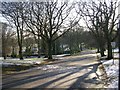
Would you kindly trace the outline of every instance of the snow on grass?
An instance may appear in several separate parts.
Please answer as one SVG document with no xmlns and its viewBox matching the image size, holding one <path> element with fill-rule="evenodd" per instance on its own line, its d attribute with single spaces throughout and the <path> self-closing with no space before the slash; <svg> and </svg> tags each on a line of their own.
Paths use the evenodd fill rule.
<svg viewBox="0 0 120 90">
<path fill-rule="evenodd" d="M 30 69 L 31 70 L 35 70 L 33 69 L 37 70 L 36 69 L 45 71 L 49 72 L 58 71 L 58 73 L 65 72 L 72 72 L 79 71 L 79 69 L 77 67 L 73 66 L 68 66 L 68 67 L 57 65 L 45 65 L 37 67 Z"/>
<path fill-rule="evenodd" d="M 16 59 L 12 59 L 0 60 L 1 62 L 2 60 L 2 65 L 10 65 L 15 64 L 13 65 L 24 64 L 39 64 L 45 59 L 43 58 L 29 58 L 22 60 Z"/>
<path fill-rule="evenodd" d="M 46 70 L 52 70 L 50 69 L 54 70 L 60 68 L 60 66 L 56 65 L 47 65 L 43 68 L 41 69 Z"/>
<path fill-rule="evenodd" d="M 59 57 L 69 56 L 71 54 L 63 54 L 59 55 L 55 55 Z"/>
<path fill-rule="evenodd" d="M 118 88 L 118 79 L 120 78 L 116 78 L 112 80 L 110 86 L 109 84 L 108 88 Z"/>
<path fill-rule="evenodd" d="M 25 64 L 39 64 L 44 60 L 48 58 L 26 58 L 23 60 L 18 59 L 20 58 L 7 58 L 5 61 L 1 56 L 0 58 L 0 64 L 5 65 L 12 65 Z M 55 58 L 58 59 L 56 58 L 62 59 L 62 57 L 70 55 L 68 54 L 62 54 L 60 55 L 53 55 L 53 58 Z"/>
<path fill-rule="evenodd" d="M 120 49 L 116 48 L 112 51 L 115 52 L 119 52 L 119 50 Z"/>
<path fill-rule="evenodd" d="M 119 74 L 119 61 L 118 60 L 114 60 L 114 65 L 113 63 L 113 59 L 110 60 L 102 62 L 104 63 L 102 64 L 104 65 L 108 78 L 109 76 L 109 80 L 108 85 L 109 83 L 108 88 L 118 88 L 118 84 Z"/>
<path fill-rule="evenodd" d="M 63 57 L 68 56 L 70 56 L 70 54 L 62 54 L 58 55 L 52 55 L 54 59 L 63 59 Z"/>
<path fill-rule="evenodd" d="M 118 53 L 114 53 L 114 58 L 119 58 L 119 54 Z"/>
</svg>

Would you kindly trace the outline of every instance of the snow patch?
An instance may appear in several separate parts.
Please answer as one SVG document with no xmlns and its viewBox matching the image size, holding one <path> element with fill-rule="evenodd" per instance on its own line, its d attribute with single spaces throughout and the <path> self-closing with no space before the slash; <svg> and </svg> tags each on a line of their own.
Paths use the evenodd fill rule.
<svg viewBox="0 0 120 90">
<path fill-rule="evenodd" d="M 41 69 L 44 70 L 56 69 L 60 68 L 60 66 L 54 65 L 47 65 Z"/>
<path fill-rule="evenodd" d="M 119 52 L 119 49 L 117 48 L 112 51 L 114 52 Z"/>
<path fill-rule="evenodd" d="M 108 88 L 118 88 L 119 72 L 119 61 L 118 60 L 114 60 L 114 65 L 113 63 L 113 59 L 107 61 L 103 61 L 103 64 L 105 68 L 107 74 L 109 78 L 109 83 Z"/>
<path fill-rule="evenodd" d="M 55 65 L 44 65 L 44 66 L 32 68 L 31 70 L 38 69 L 45 71 L 51 72 L 56 71 L 60 72 L 58 73 L 65 72 L 73 72 L 78 71 L 78 68 L 74 66 L 64 67 L 65 66 Z"/>
</svg>

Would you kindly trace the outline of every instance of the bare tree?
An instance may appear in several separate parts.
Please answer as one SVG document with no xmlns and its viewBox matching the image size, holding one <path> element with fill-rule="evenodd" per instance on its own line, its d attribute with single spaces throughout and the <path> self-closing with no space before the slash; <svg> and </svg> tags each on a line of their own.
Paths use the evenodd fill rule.
<svg viewBox="0 0 120 90">
<path fill-rule="evenodd" d="M 83 16 L 83 18 L 85 21 L 87 26 L 91 32 L 92 34 L 95 38 L 96 42 L 97 42 L 101 52 L 101 56 L 104 56 L 104 47 L 106 43 L 107 45 L 108 53 L 108 57 L 106 58 L 111 59 L 112 57 L 112 51 L 111 42 L 116 38 L 117 34 L 116 32 L 115 31 L 114 27 L 115 27 L 117 19 L 118 19 L 118 16 L 116 14 L 116 10 L 118 6 L 117 7 L 117 3 L 116 1 L 114 2 L 112 1 L 107 3 L 106 1 L 102 2 L 103 1 L 98 1 L 97 3 L 94 1 L 92 1 L 88 3 L 87 2 L 83 2 L 78 4 L 79 8 L 79 12 L 77 13 L 82 12 Z M 113 32 L 115 35 L 115 32 L 116 34 L 114 37 Z"/>
<path fill-rule="evenodd" d="M 101 56 L 102 56 L 106 55 L 104 53 L 105 41 L 103 32 L 100 27 L 98 20 L 100 20 L 98 18 L 100 14 L 99 15 L 100 11 L 99 9 L 101 6 L 101 4 L 98 5 L 94 2 L 89 3 L 85 2 L 80 2 L 79 4 L 78 2 L 78 7 L 79 7 L 77 12 L 80 13 L 82 13 L 83 20 L 84 20 L 87 26 L 91 32 L 91 34 L 94 38 L 97 44 L 99 49 L 100 49 Z"/>
<path fill-rule="evenodd" d="M 52 59 L 52 43 L 58 39 L 60 37 L 66 33 L 71 29 L 71 27 L 75 26 L 79 20 L 76 21 L 77 18 L 78 20 L 77 15 L 72 19 L 70 23 L 67 21 L 70 19 L 68 19 L 71 12 L 73 8 L 73 6 L 68 6 L 68 2 L 64 2 L 58 3 L 58 1 L 57 0 L 53 2 L 52 1 L 44 2 L 34 2 L 30 3 L 30 4 L 29 8 L 30 7 L 29 11 L 30 11 L 29 15 L 26 16 L 30 18 L 27 19 L 27 23 L 29 21 L 30 24 L 27 24 L 31 31 L 33 33 L 39 36 L 47 43 L 48 53 L 48 59 Z M 34 27 L 37 31 L 35 33 L 34 29 Z M 56 36 L 57 33 L 57 38 Z"/>
<path fill-rule="evenodd" d="M 9 46 L 10 46 L 12 50 L 10 51 L 12 51 L 11 56 L 11 57 L 15 58 L 17 55 L 17 49 L 18 45 L 16 35 L 15 36 L 11 38 L 9 42 Z"/>
<path fill-rule="evenodd" d="M 1 10 L 3 17 L 4 17 L 12 24 L 10 25 L 14 25 L 16 28 L 17 32 L 17 36 L 19 49 L 19 58 L 22 59 L 23 59 L 22 50 L 22 46 L 23 36 L 24 22 L 24 18 L 23 18 L 25 13 L 24 10 L 24 9 L 26 5 L 26 3 L 24 2 L 1 2 Z"/>
<path fill-rule="evenodd" d="M 71 30 L 67 33 L 61 37 L 61 41 L 63 45 L 67 45 L 70 51 L 70 55 L 71 54 L 82 51 L 82 49 L 83 37 L 82 37 L 84 30 L 85 29 L 81 26 L 76 25 L 73 29 L 72 27 L 72 30 Z"/>
<path fill-rule="evenodd" d="M 23 44 L 25 48 L 25 53 L 24 54 L 26 57 L 31 55 L 32 54 L 32 50 L 33 46 L 35 43 L 34 38 L 30 36 L 28 36 L 23 40 Z"/>
<path fill-rule="evenodd" d="M 100 20 L 99 23 L 103 32 L 104 32 L 105 37 L 107 44 L 108 54 L 107 59 L 112 59 L 113 58 L 112 53 L 112 49 L 111 42 L 113 42 L 118 35 L 118 33 L 116 29 L 115 31 L 115 27 L 117 24 L 118 16 L 120 15 L 116 15 L 117 7 L 118 9 L 117 1 L 114 1 L 110 0 L 112 1 L 108 3 L 106 2 L 99 2 L 102 3 L 100 11 L 102 16 L 101 18 L 100 16 Z M 114 35 L 115 34 L 117 35 Z"/>
<path fill-rule="evenodd" d="M 40 31 L 41 31 L 44 18 L 43 16 L 45 16 L 44 12 L 43 14 L 44 5 L 43 7 L 43 2 L 31 2 L 29 3 L 28 4 L 29 8 L 26 8 L 26 12 L 28 12 L 25 17 L 25 22 L 28 28 L 27 31 L 33 34 L 38 47 L 38 58 L 40 58 L 40 47 L 41 43 L 40 42 L 41 38 L 41 34 Z"/>
<path fill-rule="evenodd" d="M 9 25 L 5 23 L 2 23 L 2 55 L 4 58 L 5 60 L 7 56 L 10 52 L 12 50 L 10 49 L 13 42 L 11 42 L 12 38 L 14 37 L 16 33 L 13 31 L 11 27 L 9 27 Z"/>
<path fill-rule="evenodd" d="M 6 38 L 5 35 L 7 28 L 7 24 L 6 23 L 2 23 L 2 58 L 3 56 L 5 60 L 6 58 L 6 54 L 5 50 L 6 46 L 5 39 Z"/>
</svg>

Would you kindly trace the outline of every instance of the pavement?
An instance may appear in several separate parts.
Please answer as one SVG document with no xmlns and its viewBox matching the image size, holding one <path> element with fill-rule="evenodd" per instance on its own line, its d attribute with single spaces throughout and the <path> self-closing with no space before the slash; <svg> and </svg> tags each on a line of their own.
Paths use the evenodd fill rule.
<svg viewBox="0 0 120 90">
<path fill-rule="evenodd" d="M 56 61 L 48 63 L 50 64 L 44 65 L 27 70 L 8 75 L 3 75 L 2 80 L 2 88 L 5 89 L 9 89 L 18 88 L 23 90 L 24 89 L 39 89 L 37 90 L 43 89 L 41 90 L 48 88 L 53 90 L 54 89 L 59 88 L 72 90 L 74 87 L 74 89 L 83 88 L 103 88 L 105 87 L 105 83 L 106 75 L 105 73 L 102 65 L 97 58 L 97 55 L 94 50 L 86 50 L 88 51 L 83 51 L 79 54 L 81 55 L 73 56 L 62 57 L 62 59 L 59 59 Z"/>
</svg>

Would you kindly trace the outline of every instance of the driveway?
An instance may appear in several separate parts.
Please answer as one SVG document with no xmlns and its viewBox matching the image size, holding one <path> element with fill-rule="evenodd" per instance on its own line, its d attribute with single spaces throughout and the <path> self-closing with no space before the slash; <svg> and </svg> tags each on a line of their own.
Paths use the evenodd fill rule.
<svg viewBox="0 0 120 90">
<path fill-rule="evenodd" d="M 2 83 L 3 89 L 17 88 L 24 89 L 22 88 L 29 89 L 37 89 L 39 90 L 41 88 L 49 88 L 54 89 L 58 88 L 67 89 L 80 88 L 102 88 L 104 87 L 104 83 L 101 76 L 103 75 L 103 73 L 98 67 L 100 64 L 97 59 L 97 57 L 95 51 L 92 51 L 88 50 L 80 53 L 80 55 L 75 56 L 61 57 L 63 58 L 57 61 L 51 62 L 50 64 L 46 65 L 44 65 L 37 67 L 24 71 L 9 75 L 4 75 L 2 81 L 3 79 L 3 85 Z"/>
</svg>

